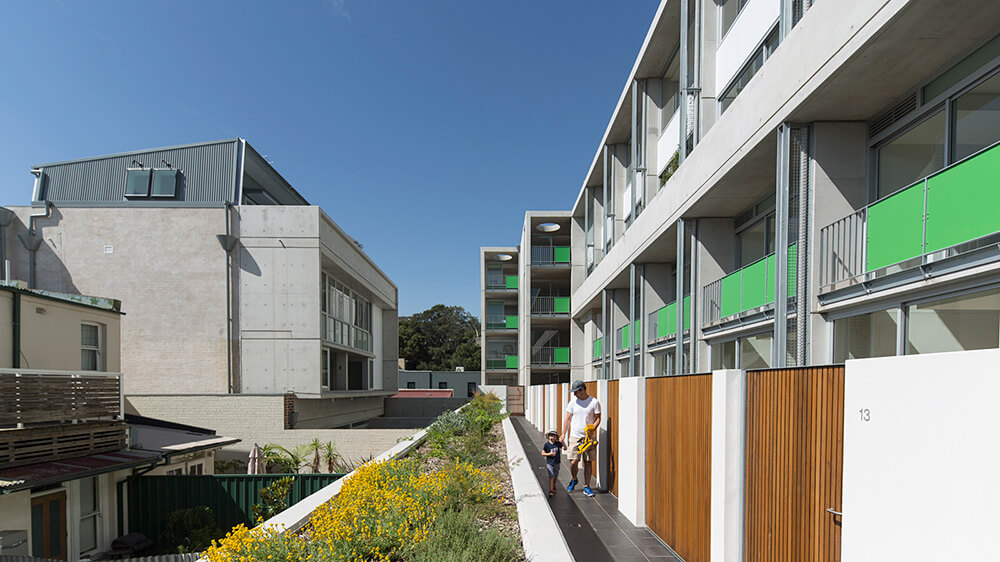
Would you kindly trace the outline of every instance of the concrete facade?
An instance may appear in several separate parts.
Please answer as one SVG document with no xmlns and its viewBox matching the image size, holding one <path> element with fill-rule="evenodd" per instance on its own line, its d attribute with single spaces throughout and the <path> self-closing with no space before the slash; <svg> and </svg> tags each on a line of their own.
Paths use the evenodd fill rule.
<svg viewBox="0 0 1000 562">
<path fill-rule="evenodd" d="M 400 370 L 398 374 L 398 388 L 403 389 L 411 388 L 418 389 L 453 389 L 455 398 L 472 398 L 471 394 L 477 391 L 482 384 L 483 376 L 482 371 L 406 371 Z"/>
</svg>

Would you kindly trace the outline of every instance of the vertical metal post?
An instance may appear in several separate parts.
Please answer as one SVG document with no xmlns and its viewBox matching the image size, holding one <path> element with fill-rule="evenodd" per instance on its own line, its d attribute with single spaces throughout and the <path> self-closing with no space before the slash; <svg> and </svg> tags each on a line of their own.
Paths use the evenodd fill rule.
<svg viewBox="0 0 1000 562">
<path fill-rule="evenodd" d="M 691 225 L 691 249 L 688 261 L 690 270 L 689 284 L 690 290 L 690 315 L 689 356 L 690 372 L 694 373 L 699 372 L 697 359 L 698 355 L 697 335 L 699 325 L 695 311 L 698 310 L 699 294 L 698 276 L 699 258 L 698 245 L 699 225 L 700 221 L 694 218 Z"/>
<path fill-rule="evenodd" d="M 608 342 L 607 331 L 607 324 L 608 320 L 607 315 L 607 290 L 602 290 L 601 295 L 601 308 L 602 340 L 601 353 L 599 358 L 601 365 L 601 379 L 610 379 L 606 370 L 605 350 L 607 349 Z"/>
<path fill-rule="evenodd" d="M 683 336 L 683 311 L 684 281 L 684 270 L 687 259 L 685 255 L 686 243 L 686 221 L 682 218 L 677 220 L 676 233 L 677 231 L 675 274 L 675 301 L 676 323 L 674 375 L 684 374 L 683 359 L 684 355 Z"/>
<path fill-rule="evenodd" d="M 639 269 L 640 287 L 639 310 L 638 312 L 639 324 L 644 326 L 642 330 L 638 331 L 640 338 L 637 357 L 639 362 L 638 376 L 645 377 L 645 364 L 647 348 L 646 344 L 651 327 L 647 321 L 646 307 L 645 305 L 647 297 L 646 268 L 646 264 L 641 264 Z"/>
<path fill-rule="evenodd" d="M 810 236 L 811 192 L 812 128 L 804 125 L 799 128 L 797 136 L 798 181 L 798 227 L 796 263 L 796 366 L 803 366 L 809 364 L 809 303 L 810 283 L 809 258 L 812 253 L 812 241 Z"/>
<path fill-rule="evenodd" d="M 790 31 L 793 25 L 793 4 L 794 0 L 781 0 L 779 19 L 779 42 L 783 42 L 783 41 Z"/>
<path fill-rule="evenodd" d="M 606 298 L 609 303 L 608 310 L 609 314 L 605 321 L 608 329 L 605 335 L 604 349 L 605 353 L 605 364 L 608 380 L 613 378 L 614 337 L 614 323 L 613 319 L 614 289 L 606 290 Z"/>
<path fill-rule="evenodd" d="M 633 223 L 636 219 L 635 212 L 636 194 L 638 187 L 639 145 L 640 145 L 638 128 L 639 114 L 639 80 L 633 80 L 632 87 L 632 100 L 631 123 L 632 137 L 630 145 L 630 165 L 627 172 L 631 175 L 632 188 L 630 191 L 630 197 L 629 208 L 624 215 L 627 219 L 630 215 Z"/>
<path fill-rule="evenodd" d="M 679 99 L 679 137 L 678 164 L 682 163 L 685 159 L 687 146 L 686 142 L 688 100 L 688 82 L 687 63 L 689 55 L 688 50 L 688 16 L 689 2 L 694 0 L 680 0 L 680 34 L 679 45 L 680 49 L 678 95 Z"/>
<path fill-rule="evenodd" d="M 775 229 L 775 271 L 766 273 L 775 275 L 774 318 L 771 367 L 777 368 L 786 367 L 787 327 L 787 307 L 788 289 L 787 285 L 788 235 L 789 183 L 789 157 L 791 137 L 791 128 L 789 123 L 782 123 L 777 130 L 778 145 L 777 150 Z"/>
<path fill-rule="evenodd" d="M 633 348 L 635 325 L 635 310 L 636 306 L 635 297 L 636 266 L 633 262 L 629 267 L 629 331 L 627 339 L 623 331 L 623 342 L 629 352 L 629 358 L 628 377 L 634 377 L 635 375 L 634 346 Z"/>
</svg>

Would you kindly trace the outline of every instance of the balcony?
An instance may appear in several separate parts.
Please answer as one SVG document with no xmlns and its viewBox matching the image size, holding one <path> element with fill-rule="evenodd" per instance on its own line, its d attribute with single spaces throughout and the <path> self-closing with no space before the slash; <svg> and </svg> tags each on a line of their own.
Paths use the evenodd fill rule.
<svg viewBox="0 0 1000 562">
<path fill-rule="evenodd" d="M 0 468 L 4 468 L 116 450 L 125 448 L 126 425 L 113 419 L 121 413 L 120 374 L 87 372 L 43 371 L 0 369 L 0 429 L 0 451 Z"/>
<path fill-rule="evenodd" d="M 739 317 L 763 311 L 773 306 L 775 294 L 775 254 L 772 253 L 704 287 L 703 325 L 718 324 Z M 793 244 L 788 247 L 787 273 L 788 295 L 794 295 L 796 289 L 797 253 L 797 244 Z"/>
<path fill-rule="evenodd" d="M 537 296 L 532 298 L 531 307 L 531 315 L 534 317 L 543 317 L 564 316 L 568 317 L 570 312 L 570 297 Z"/>
<path fill-rule="evenodd" d="M 820 282 L 819 299 L 824 302 L 831 302 L 923 279 L 927 277 L 1000 260 L 1000 193 L 995 186 L 1000 167 L 1000 142 L 968 158 L 927 177 L 823 228 L 819 238 Z"/>
<path fill-rule="evenodd" d="M 516 331 L 518 328 L 518 315 L 488 315 L 486 321 L 486 329 L 490 331 Z"/>
<path fill-rule="evenodd" d="M 633 324 L 624 326 L 616 331 L 616 350 L 620 353 L 630 350 L 629 341 L 632 347 L 637 347 L 641 345 L 641 336 L 642 328 L 640 320 L 636 320 Z"/>
<path fill-rule="evenodd" d="M 603 343 L 603 337 L 599 337 L 593 341 L 592 348 L 592 355 L 593 359 L 599 359 L 604 356 Z"/>
<path fill-rule="evenodd" d="M 486 283 L 486 290 L 490 292 L 516 292 L 519 286 L 517 275 L 494 270 L 487 272 Z"/>
<path fill-rule="evenodd" d="M 659 309 L 655 312 L 650 314 L 648 318 L 650 326 L 650 332 L 648 336 L 650 344 L 676 339 L 677 329 L 677 303 L 674 301 Z M 691 313 L 691 308 L 690 295 L 684 297 L 682 301 L 683 311 L 683 325 L 682 330 L 686 331 L 690 329 Z"/>
<path fill-rule="evenodd" d="M 531 266 L 570 266 L 570 248 L 567 246 L 531 246 Z"/>
<path fill-rule="evenodd" d="M 518 355 L 506 355 L 504 356 L 488 356 L 486 360 L 486 370 L 516 370 L 518 367 Z"/>
<path fill-rule="evenodd" d="M 563 365 L 568 366 L 570 362 L 569 347 L 542 347 L 532 350 L 531 361 L 531 366 L 544 366 Z"/>
</svg>

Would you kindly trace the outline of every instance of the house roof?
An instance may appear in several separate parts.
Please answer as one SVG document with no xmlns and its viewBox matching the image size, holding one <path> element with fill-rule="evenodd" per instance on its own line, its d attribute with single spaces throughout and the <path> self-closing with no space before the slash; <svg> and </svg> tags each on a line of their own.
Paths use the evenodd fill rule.
<svg viewBox="0 0 1000 562">
<path fill-rule="evenodd" d="M 120 300 L 103 297 L 64 293 L 35 289 L 29 289 L 18 285 L 18 281 L 6 281 L 0 280 L 0 290 L 19 293 L 56 301 L 73 304 L 115 313 L 122 314 L 121 309 L 122 304 Z"/>
<path fill-rule="evenodd" d="M 397 394 L 390 397 L 392 398 L 452 398 L 454 393 L 452 389 L 399 389 Z"/>
<path fill-rule="evenodd" d="M 73 458 L 9 468 L 0 470 L 0 492 L 7 493 L 60 482 L 82 478 L 146 464 L 154 464 L 162 456 L 156 452 L 136 450 L 117 451 L 83 456 Z"/>
</svg>

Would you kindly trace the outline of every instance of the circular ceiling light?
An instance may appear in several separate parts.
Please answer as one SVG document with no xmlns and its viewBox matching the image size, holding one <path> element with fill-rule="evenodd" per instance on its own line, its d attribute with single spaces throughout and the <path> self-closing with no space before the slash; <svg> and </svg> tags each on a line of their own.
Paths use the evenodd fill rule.
<svg viewBox="0 0 1000 562">
<path fill-rule="evenodd" d="M 550 223 L 544 223 L 537 225 L 536 229 L 541 232 L 548 233 L 557 231 L 561 228 L 559 224 L 548 222 Z"/>
<path fill-rule="evenodd" d="M 509 261 L 513 259 L 513 256 L 512 256 L 508 254 L 499 254 L 493 257 L 498 261 L 503 261 L 501 262 Z"/>
</svg>

